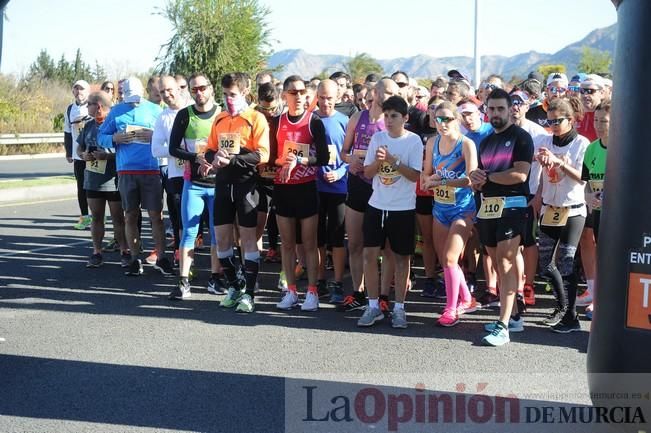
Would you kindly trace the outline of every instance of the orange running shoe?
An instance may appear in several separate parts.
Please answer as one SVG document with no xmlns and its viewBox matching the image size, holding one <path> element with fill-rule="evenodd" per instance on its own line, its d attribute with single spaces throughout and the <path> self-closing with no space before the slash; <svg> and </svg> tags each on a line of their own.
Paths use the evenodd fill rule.
<svg viewBox="0 0 651 433">
<path fill-rule="evenodd" d="M 525 284 L 524 287 L 524 301 L 527 306 L 531 306 L 535 305 L 535 294 L 533 285 L 529 284 Z"/>
</svg>

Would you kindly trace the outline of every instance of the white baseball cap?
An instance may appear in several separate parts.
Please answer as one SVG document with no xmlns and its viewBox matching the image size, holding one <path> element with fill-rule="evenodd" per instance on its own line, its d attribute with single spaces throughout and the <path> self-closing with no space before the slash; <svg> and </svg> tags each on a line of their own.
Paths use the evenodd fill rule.
<svg viewBox="0 0 651 433">
<path fill-rule="evenodd" d="M 130 77 L 124 81 L 123 86 L 123 93 L 124 91 L 123 101 L 126 103 L 139 103 L 144 94 L 144 88 L 141 81 L 136 77 Z"/>
<path fill-rule="evenodd" d="M 83 89 L 89 89 L 90 87 L 89 83 L 87 81 L 83 80 L 77 80 L 73 85 L 72 87 L 73 89 L 78 86 L 82 88 Z"/>
</svg>

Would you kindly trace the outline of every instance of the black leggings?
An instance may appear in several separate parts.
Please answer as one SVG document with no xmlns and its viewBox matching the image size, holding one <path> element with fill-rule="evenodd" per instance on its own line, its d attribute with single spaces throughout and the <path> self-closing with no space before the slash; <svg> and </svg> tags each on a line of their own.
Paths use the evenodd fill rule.
<svg viewBox="0 0 651 433">
<path fill-rule="evenodd" d="M 182 227 L 182 222 L 180 217 L 181 201 L 184 181 L 183 177 L 176 177 L 167 179 L 167 199 L 168 213 L 172 226 L 174 238 L 174 248 L 175 250 L 179 249 L 180 243 L 180 231 Z"/>
<path fill-rule="evenodd" d="M 86 192 L 84 189 L 84 177 L 86 162 L 82 160 L 74 160 L 74 175 L 76 180 L 77 190 L 77 195 L 78 203 L 81 215 L 89 215 L 88 209 L 87 198 Z"/>
<path fill-rule="evenodd" d="M 574 269 L 574 258 L 583 229 L 585 221 L 585 216 L 574 216 L 567 219 L 566 225 L 561 227 L 540 225 L 541 232 L 539 242 L 539 264 L 546 276 L 550 278 L 556 299 L 558 304 L 558 308 L 566 310 L 572 319 L 577 315 L 575 310 L 578 279 Z"/>
</svg>

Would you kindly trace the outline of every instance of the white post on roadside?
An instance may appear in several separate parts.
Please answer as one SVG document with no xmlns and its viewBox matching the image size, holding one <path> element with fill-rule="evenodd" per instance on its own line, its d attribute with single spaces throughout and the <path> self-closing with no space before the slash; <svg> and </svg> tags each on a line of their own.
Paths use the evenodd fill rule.
<svg viewBox="0 0 651 433">
<path fill-rule="evenodd" d="M 479 87 L 481 76 L 481 69 L 479 47 L 479 0 L 475 0 L 474 40 L 474 63 L 475 61 L 474 70 L 474 81 L 473 85 L 477 88 Z"/>
</svg>

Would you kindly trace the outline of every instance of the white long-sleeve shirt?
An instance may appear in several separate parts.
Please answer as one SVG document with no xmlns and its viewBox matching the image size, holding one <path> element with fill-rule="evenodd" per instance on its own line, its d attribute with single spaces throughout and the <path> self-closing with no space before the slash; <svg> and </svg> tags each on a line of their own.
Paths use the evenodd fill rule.
<svg viewBox="0 0 651 433">
<path fill-rule="evenodd" d="M 177 159 L 169 155 L 169 143 L 170 135 L 175 118 L 179 110 L 166 107 L 157 119 L 154 128 L 151 145 L 151 150 L 154 157 L 159 158 L 160 165 L 168 165 L 168 178 L 182 177 L 184 172 L 183 166 Z"/>
</svg>

